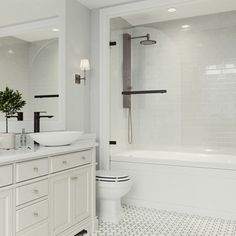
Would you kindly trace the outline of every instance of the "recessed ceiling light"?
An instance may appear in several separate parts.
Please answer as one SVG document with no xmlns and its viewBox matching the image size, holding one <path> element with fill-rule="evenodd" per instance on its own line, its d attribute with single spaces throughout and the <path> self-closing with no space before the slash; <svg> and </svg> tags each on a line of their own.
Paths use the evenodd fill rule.
<svg viewBox="0 0 236 236">
<path fill-rule="evenodd" d="M 10 54 L 14 54 L 14 51 L 11 49 L 9 49 L 8 52 Z"/>
<path fill-rule="evenodd" d="M 192 26 L 185 24 L 187 25 L 184 25 L 180 26 L 184 29 L 187 29 L 191 27 Z"/>
<path fill-rule="evenodd" d="M 57 28 L 53 28 L 52 31 L 56 32 L 61 31 Z"/>
<path fill-rule="evenodd" d="M 177 11 L 177 9 L 175 8 L 170 8 L 169 7 L 168 12 L 172 13 Z"/>
</svg>

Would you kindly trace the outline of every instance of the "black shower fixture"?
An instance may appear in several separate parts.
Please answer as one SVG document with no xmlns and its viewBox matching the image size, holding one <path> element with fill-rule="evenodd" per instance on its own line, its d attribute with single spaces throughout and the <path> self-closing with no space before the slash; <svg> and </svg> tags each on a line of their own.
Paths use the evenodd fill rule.
<svg viewBox="0 0 236 236">
<path fill-rule="evenodd" d="M 150 38 L 150 34 L 146 34 L 148 35 L 141 36 L 131 37 L 131 39 L 138 39 L 147 38 L 144 40 L 140 41 L 140 44 L 143 45 L 153 45 L 157 43 L 157 41 L 155 40 L 151 40 Z"/>
<path fill-rule="evenodd" d="M 131 71 L 131 40 L 138 39 L 145 39 L 141 41 L 140 42 L 141 45 L 153 45 L 157 43 L 157 41 L 153 40 L 150 39 L 150 34 L 149 34 L 142 36 L 137 36 L 133 37 L 129 34 L 124 32 L 123 37 L 123 89 L 122 93 L 123 97 L 123 108 L 129 109 L 128 110 L 128 140 L 129 144 L 132 144 L 133 138 L 132 117 L 132 111 L 131 107 L 132 107 L 131 97 L 132 95 L 153 94 L 163 94 L 167 93 L 167 90 L 163 89 L 153 90 L 132 90 Z"/>
</svg>

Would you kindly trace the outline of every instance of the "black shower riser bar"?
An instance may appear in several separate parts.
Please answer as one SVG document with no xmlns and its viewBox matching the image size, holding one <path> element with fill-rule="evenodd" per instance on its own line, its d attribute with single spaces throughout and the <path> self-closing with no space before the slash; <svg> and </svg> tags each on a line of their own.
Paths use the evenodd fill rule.
<svg viewBox="0 0 236 236">
<path fill-rule="evenodd" d="M 167 93 L 167 90 L 141 90 L 139 91 L 124 91 L 123 90 L 122 95 L 128 95 L 143 94 L 162 94 Z"/>
</svg>

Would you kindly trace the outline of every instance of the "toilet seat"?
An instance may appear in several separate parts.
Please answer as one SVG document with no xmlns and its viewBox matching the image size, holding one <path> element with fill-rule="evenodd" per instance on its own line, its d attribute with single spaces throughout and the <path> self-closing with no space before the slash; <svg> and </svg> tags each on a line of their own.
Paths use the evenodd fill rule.
<svg viewBox="0 0 236 236">
<path fill-rule="evenodd" d="M 97 171 L 96 175 L 96 179 L 97 181 L 106 182 L 126 182 L 130 180 L 130 176 L 125 173 L 118 171 L 106 171 L 100 170 L 98 171 Z"/>
</svg>

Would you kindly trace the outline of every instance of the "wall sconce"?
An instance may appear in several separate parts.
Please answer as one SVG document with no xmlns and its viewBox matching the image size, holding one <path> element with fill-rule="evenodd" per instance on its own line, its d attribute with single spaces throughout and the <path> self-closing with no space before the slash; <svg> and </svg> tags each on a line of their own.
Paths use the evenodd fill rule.
<svg viewBox="0 0 236 236">
<path fill-rule="evenodd" d="M 90 64 L 88 59 L 82 59 L 80 63 L 80 69 L 83 70 L 84 74 L 84 75 L 82 78 L 81 75 L 75 74 L 75 83 L 80 84 L 82 79 L 83 81 L 84 79 L 84 83 L 85 85 L 86 77 L 86 71 L 90 70 Z"/>
</svg>

